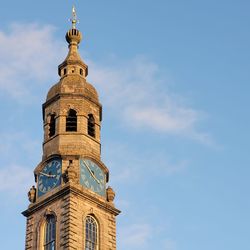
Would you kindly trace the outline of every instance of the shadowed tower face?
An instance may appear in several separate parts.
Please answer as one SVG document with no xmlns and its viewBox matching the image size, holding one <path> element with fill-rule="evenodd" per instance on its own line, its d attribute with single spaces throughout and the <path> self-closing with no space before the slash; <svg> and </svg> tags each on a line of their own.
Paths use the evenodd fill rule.
<svg viewBox="0 0 250 250">
<path fill-rule="evenodd" d="M 58 67 L 58 72 L 60 79 L 48 92 L 46 100 L 43 106 L 43 119 L 44 135 L 42 159 L 34 171 L 36 185 L 31 188 L 28 194 L 30 203 L 29 207 L 23 213 L 27 220 L 25 249 L 40 250 L 68 249 L 99 250 L 116 250 L 116 216 L 121 212 L 115 208 L 113 201 L 115 194 L 111 187 L 106 187 L 109 180 L 109 170 L 101 160 L 101 149 L 100 136 L 102 113 L 102 109 L 97 92 L 93 86 L 87 82 L 88 68 L 81 58 L 78 52 L 78 46 L 82 39 L 82 34 L 76 27 L 77 22 L 75 9 L 73 6 L 72 17 L 72 27 L 66 34 L 69 51 L 65 59 Z"/>
</svg>

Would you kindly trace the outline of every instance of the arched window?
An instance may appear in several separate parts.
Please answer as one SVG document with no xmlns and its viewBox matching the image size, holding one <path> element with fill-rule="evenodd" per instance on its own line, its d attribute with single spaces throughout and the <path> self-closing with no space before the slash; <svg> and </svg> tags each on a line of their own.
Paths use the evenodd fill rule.
<svg viewBox="0 0 250 250">
<path fill-rule="evenodd" d="M 92 114 L 89 114 L 88 117 L 88 135 L 91 135 L 89 136 L 95 137 L 95 122 L 94 118 Z"/>
<path fill-rule="evenodd" d="M 71 109 L 70 109 L 68 113 L 68 116 L 66 118 L 66 131 L 77 131 L 77 114 L 75 110 Z"/>
<path fill-rule="evenodd" d="M 53 215 L 49 215 L 46 220 L 44 236 L 44 250 L 55 250 L 56 248 L 55 237 L 56 239 L 56 223 L 55 216 Z"/>
<path fill-rule="evenodd" d="M 49 131 L 49 137 L 51 137 L 55 135 L 56 125 L 55 114 L 54 114 L 50 116 Z"/>
<path fill-rule="evenodd" d="M 98 250 L 98 226 L 96 221 L 92 216 L 88 215 L 86 218 L 85 223 L 85 250 Z"/>
</svg>

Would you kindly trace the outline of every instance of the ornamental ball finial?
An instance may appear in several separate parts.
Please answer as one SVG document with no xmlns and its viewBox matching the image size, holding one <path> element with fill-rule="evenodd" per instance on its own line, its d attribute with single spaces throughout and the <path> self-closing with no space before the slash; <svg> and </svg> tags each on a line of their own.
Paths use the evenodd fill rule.
<svg viewBox="0 0 250 250">
<path fill-rule="evenodd" d="M 81 42 L 82 36 L 81 32 L 76 28 L 76 24 L 80 22 L 78 20 L 77 18 L 75 6 L 73 6 L 72 9 L 72 18 L 70 20 L 72 23 L 72 27 L 66 34 L 66 40 L 70 45 L 73 44 L 77 45 Z"/>
</svg>

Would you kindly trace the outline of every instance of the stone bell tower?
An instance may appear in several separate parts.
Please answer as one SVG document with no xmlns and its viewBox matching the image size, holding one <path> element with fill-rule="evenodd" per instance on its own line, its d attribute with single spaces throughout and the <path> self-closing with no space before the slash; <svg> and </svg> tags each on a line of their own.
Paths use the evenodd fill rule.
<svg viewBox="0 0 250 250">
<path fill-rule="evenodd" d="M 27 219 L 25 249 L 38 250 L 70 249 L 99 250 L 116 250 L 116 216 L 121 212 L 113 205 L 115 194 L 111 187 L 106 187 L 109 180 L 109 170 L 101 160 L 101 150 L 100 135 L 102 115 L 102 107 L 95 89 L 86 79 L 88 72 L 88 67 L 81 58 L 78 52 L 78 46 L 82 38 L 82 34 L 76 27 L 77 22 L 75 9 L 73 6 L 72 27 L 66 34 L 69 49 L 67 57 L 58 67 L 60 79 L 48 92 L 46 100 L 43 106 L 43 116 L 44 136 L 42 160 L 34 170 L 36 186 L 32 187 L 28 193 L 30 204 L 23 214 Z"/>
</svg>

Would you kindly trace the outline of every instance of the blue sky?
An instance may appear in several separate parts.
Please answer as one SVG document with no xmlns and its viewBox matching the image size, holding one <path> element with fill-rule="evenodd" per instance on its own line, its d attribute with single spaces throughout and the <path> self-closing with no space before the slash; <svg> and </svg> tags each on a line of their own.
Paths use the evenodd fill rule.
<svg viewBox="0 0 250 250">
<path fill-rule="evenodd" d="M 102 158 L 110 170 L 110 184 L 116 191 L 116 206 L 123 211 L 117 219 L 117 249 L 146 250 L 150 249 L 171 250 L 221 250 L 250 249 L 250 203 L 249 199 L 250 155 L 249 111 L 250 75 L 250 2 L 241 0 L 179 1 L 158 0 L 96 1 L 20 1 L 12 0 L 1 3 L 0 16 L 0 116 L 0 146 L 1 164 L 0 169 L 1 249 L 19 250 L 24 249 L 25 219 L 20 213 L 28 207 L 27 191 L 34 183 L 32 172 L 41 159 L 41 148 L 43 139 L 41 106 L 50 87 L 58 81 L 57 67 L 66 56 L 67 46 L 64 36 L 70 25 L 71 6 L 75 3 L 80 21 L 78 28 L 82 31 L 84 39 L 80 45 L 80 54 L 89 67 L 88 80 L 97 88 L 103 107 L 102 138 Z"/>
</svg>

